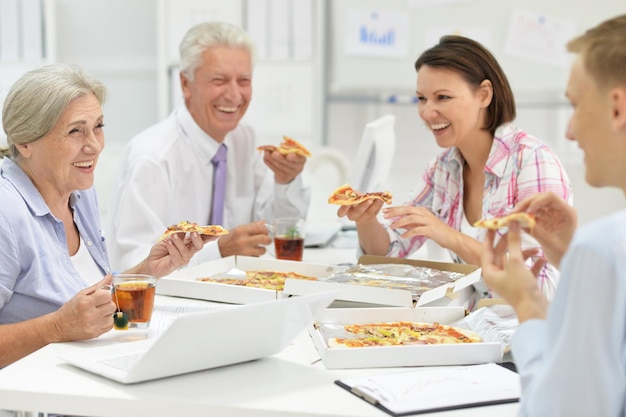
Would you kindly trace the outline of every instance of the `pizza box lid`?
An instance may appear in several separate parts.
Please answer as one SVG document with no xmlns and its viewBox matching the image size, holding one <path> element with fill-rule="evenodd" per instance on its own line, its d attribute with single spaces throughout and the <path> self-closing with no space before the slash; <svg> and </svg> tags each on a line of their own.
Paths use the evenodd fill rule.
<svg viewBox="0 0 626 417">
<path fill-rule="evenodd" d="M 499 341 L 488 341 L 477 343 L 393 346 L 357 348 L 329 348 L 323 335 L 319 328 L 321 324 L 343 325 L 347 324 L 380 322 L 403 321 L 451 323 L 464 317 L 465 311 L 464 307 L 427 307 L 405 308 L 390 307 L 382 308 L 349 308 L 324 310 L 307 329 L 326 369 L 345 369 L 390 367 L 462 365 L 501 362 L 504 354 L 504 345 Z"/>
<path fill-rule="evenodd" d="M 475 294 L 473 284 L 481 279 L 481 269 L 477 266 L 472 265 L 405 259 L 368 255 L 359 257 L 359 264 L 406 264 L 465 274 L 464 276 L 451 283 L 440 286 L 424 292 L 415 300 L 410 290 L 388 288 L 321 281 L 287 280 L 283 292 L 286 294 L 299 295 L 328 290 L 340 290 L 333 307 L 341 306 L 341 301 L 353 303 L 345 303 L 344 306 L 360 307 L 367 306 L 420 307 L 451 306 L 461 306 L 468 308 Z"/>
<path fill-rule="evenodd" d="M 294 272 L 306 275 L 320 277 L 328 275 L 334 270 L 333 266 L 292 261 L 241 256 L 230 256 L 177 270 L 157 281 L 156 290 L 157 294 L 237 304 L 246 304 L 282 298 L 282 292 L 273 290 L 209 282 L 198 281 L 198 278 L 225 274 L 234 269 L 242 271 L 253 270 L 268 270 L 286 272 Z"/>
</svg>

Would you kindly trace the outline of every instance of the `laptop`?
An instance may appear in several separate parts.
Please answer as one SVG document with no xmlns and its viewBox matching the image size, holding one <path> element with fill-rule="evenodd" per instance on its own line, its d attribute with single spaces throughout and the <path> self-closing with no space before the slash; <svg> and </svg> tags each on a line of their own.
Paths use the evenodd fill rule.
<svg viewBox="0 0 626 417">
<path fill-rule="evenodd" d="M 265 357 L 280 352 L 310 325 L 318 313 L 329 305 L 337 295 L 339 291 L 329 291 L 216 310 L 185 314 L 177 317 L 159 337 L 135 342 L 93 347 L 78 351 L 69 350 L 61 358 L 72 365 L 121 383 L 129 384 L 245 362 Z"/>
<path fill-rule="evenodd" d="M 308 248 L 317 247 L 323 248 L 329 245 L 335 238 L 342 229 L 342 224 L 335 220 L 326 222 L 322 221 L 311 222 L 307 222 L 305 233 L 304 246 Z"/>
</svg>

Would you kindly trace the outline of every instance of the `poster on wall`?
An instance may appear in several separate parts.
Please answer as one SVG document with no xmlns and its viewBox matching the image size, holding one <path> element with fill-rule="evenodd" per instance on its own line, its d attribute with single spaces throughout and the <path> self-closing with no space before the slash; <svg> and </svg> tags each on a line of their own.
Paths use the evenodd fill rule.
<svg viewBox="0 0 626 417">
<path fill-rule="evenodd" d="M 388 10 L 349 9 L 346 13 L 344 37 L 345 41 L 344 48 L 346 55 L 351 56 L 406 58 L 408 54 L 410 17 L 408 13 L 404 12 Z"/>
<path fill-rule="evenodd" d="M 577 34 L 578 30 L 576 23 L 570 20 L 547 16 L 537 13 L 521 10 L 513 10 L 505 47 L 505 53 L 514 57 L 536 61 L 562 68 L 569 68 L 571 59 L 566 50 L 566 42 Z"/>
</svg>

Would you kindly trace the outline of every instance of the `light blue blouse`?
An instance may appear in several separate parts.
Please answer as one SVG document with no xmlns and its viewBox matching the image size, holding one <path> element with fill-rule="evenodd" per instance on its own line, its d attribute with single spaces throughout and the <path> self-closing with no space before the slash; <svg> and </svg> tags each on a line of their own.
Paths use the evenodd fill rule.
<svg viewBox="0 0 626 417">
<path fill-rule="evenodd" d="M 546 320 L 530 320 L 521 324 L 513 340 L 513 354 L 522 379 L 523 395 L 520 415 L 533 417 L 574 416 L 598 416 L 607 417 L 626 416 L 626 209 L 587 225 L 577 231 L 566 255 L 562 260 L 561 279 Z"/>
<path fill-rule="evenodd" d="M 87 285 L 73 265 L 68 251 L 63 223 L 53 215 L 35 186 L 17 164 L 8 158 L 4 158 L 0 171 L 0 323 L 18 322 L 40 316 L 56 310 Z M 75 223 L 91 255 L 104 275 L 110 269 L 104 238 L 101 234 L 97 199 L 94 187 L 87 190 L 74 192 L 71 196 L 69 204 L 73 211 Z"/>
</svg>

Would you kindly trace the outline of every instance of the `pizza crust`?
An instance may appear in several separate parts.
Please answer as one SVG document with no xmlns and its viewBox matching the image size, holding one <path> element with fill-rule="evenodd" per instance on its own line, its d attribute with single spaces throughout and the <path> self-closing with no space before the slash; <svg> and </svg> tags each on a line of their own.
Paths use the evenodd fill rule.
<svg viewBox="0 0 626 417">
<path fill-rule="evenodd" d="M 488 219 L 482 219 L 478 221 L 473 224 L 474 227 L 487 228 L 487 229 L 496 230 L 502 228 L 508 227 L 511 222 L 515 221 L 519 222 L 521 227 L 532 230 L 536 223 L 533 215 L 528 213 L 522 212 L 517 213 L 513 213 L 506 216 L 499 217 Z"/>
<path fill-rule="evenodd" d="M 159 241 L 163 240 L 176 233 L 187 233 L 196 232 L 199 234 L 214 236 L 220 236 L 230 233 L 220 225 L 215 225 L 201 226 L 196 223 L 191 222 L 187 221 L 181 221 L 180 223 L 173 225 L 169 226 L 164 233 L 160 236 Z"/>
<path fill-rule="evenodd" d="M 283 136 L 283 141 L 280 146 L 268 145 L 262 145 L 257 147 L 257 150 L 262 151 L 267 151 L 272 152 L 277 151 L 283 155 L 294 153 L 306 157 L 311 157 L 312 155 L 309 150 L 300 143 L 293 139 L 287 136 Z"/>
<path fill-rule="evenodd" d="M 353 189 L 349 184 L 345 184 L 337 188 L 328 196 L 328 203 L 338 205 L 355 205 L 370 199 L 379 199 L 387 204 L 391 204 L 393 196 L 388 192 L 378 192 L 362 193 Z"/>
</svg>

